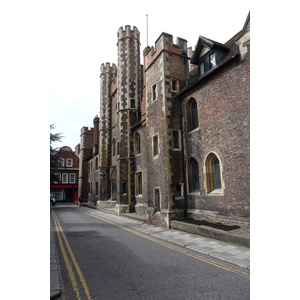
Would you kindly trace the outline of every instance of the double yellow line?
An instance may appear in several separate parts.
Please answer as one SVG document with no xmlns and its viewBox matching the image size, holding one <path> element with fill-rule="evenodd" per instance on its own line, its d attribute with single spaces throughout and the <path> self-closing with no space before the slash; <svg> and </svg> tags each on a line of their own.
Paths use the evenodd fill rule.
<svg viewBox="0 0 300 300">
<path fill-rule="evenodd" d="M 52 217 L 54 221 L 59 241 L 60 248 L 64 259 L 69 276 L 72 286 L 78 300 L 82 299 L 81 298 L 74 271 L 73 272 L 72 262 L 73 264 L 79 278 L 85 293 L 87 299 L 92 299 L 90 295 L 88 287 L 77 262 L 74 255 L 72 250 L 64 233 L 61 227 L 57 217 L 54 211 L 54 210 L 51 209 Z M 65 248 L 64 243 L 65 243 L 67 249 L 70 257 L 71 261 L 69 260 L 67 252 Z"/>
</svg>

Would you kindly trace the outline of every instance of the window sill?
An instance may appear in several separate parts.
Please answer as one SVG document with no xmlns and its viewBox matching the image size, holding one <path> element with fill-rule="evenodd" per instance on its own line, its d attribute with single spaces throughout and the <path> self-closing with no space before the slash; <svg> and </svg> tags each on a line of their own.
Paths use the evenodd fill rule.
<svg viewBox="0 0 300 300">
<path fill-rule="evenodd" d="M 216 189 L 207 194 L 207 196 L 224 196 L 223 190 L 221 189 Z"/>
<path fill-rule="evenodd" d="M 193 130 L 188 132 L 188 134 L 191 134 L 197 131 L 200 131 L 200 128 L 198 127 L 194 129 Z"/>
<path fill-rule="evenodd" d="M 189 195 L 199 195 L 200 197 L 200 191 L 194 191 L 188 194 Z"/>
</svg>

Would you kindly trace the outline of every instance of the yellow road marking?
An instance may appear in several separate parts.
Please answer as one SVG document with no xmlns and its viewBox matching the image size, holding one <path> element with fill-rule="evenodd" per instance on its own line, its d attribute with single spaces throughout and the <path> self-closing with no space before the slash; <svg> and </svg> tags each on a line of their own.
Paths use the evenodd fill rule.
<svg viewBox="0 0 300 300">
<path fill-rule="evenodd" d="M 55 224 L 61 250 L 66 266 L 73 289 L 76 295 L 76 298 L 79 300 L 81 299 L 79 292 L 79 289 L 77 283 L 72 267 L 72 265 L 69 260 L 63 244 L 62 240 L 58 226 L 57 221 L 54 215 L 54 213 L 52 210 L 52 216 Z"/>
<path fill-rule="evenodd" d="M 72 250 L 64 233 L 61 227 L 57 217 L 54 211 L 52 211 L 52 215 L 54 220 L 57 222 L 59 230 L 58 232 L 62 232 L 61 233 L 63 237 L 67 248 L 69 252 L 70 256 L 75 268 L 78 275 L 83 288 L 87 297 L 87 299 L 92 299 L 90 295 L 90 293 L 85 280 L 78 264 L 76 260 Z M 71 277 L 70 278 L 71 280 Z"/>
<path fill-rule="evenodd" d="M 236 270 L 230 267 L 213 260 L 205 258 L 198 254 L 194 254 L 189 251 L 191 250 L 183 249 L 182 249 L 175 245 L 173 245 L 168 242 L 162 241 L 157 238 L 148 235 L 137 231 L 133 229 L 126 227 L 115 222 L 87 212 L 77 208 L 75 208 L 79 211 L 86 214 L 104 221 L 124 230 L 132 233 L 143 238 L 151 241 L 181 253 L 185 254 L 200 261 L 213 265 L 217 267 L 236 274 L 250 279 L 250 277 L 247 272 Z"/>
</svg>

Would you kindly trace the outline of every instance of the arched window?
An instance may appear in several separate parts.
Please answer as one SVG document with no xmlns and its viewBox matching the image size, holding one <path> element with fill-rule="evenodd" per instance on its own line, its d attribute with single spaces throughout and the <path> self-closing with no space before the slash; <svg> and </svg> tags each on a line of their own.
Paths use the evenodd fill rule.
<svg viewBox="0 0 300 300">
<path fill-rule="evenodd" d="M 198 118 L 198 112 L 197 103 L 195 99 L 193 98 L 191 98 L 188 103 L 187 108 L 187 120 L 188 130 L 189 132 L 199 127 Z"/>
<path fill-rule="evenodd" d="M 211 193 L 212 192 L 222 192 L 221 174 L 221 170 L 219 158 L 213 153 L 211 153 L 207 156 L 205 164 L 206 174 L 206 186 L 207 194 Z"/>
<path fill-rule="evenodd" d="M 139 133 L 136 133 L 135 136 L 135 152 L 136 156 L 138 154 L 140 154 L 140 137 Z"/>
<path fill-rule="evenodd" d="M 195 192 L 200 190 L 199 185 L 199 176 L 198 165 L 197 161 L 193 158 L 191 158 L 188 163 L 188 177 L 189 189 L 189 193 Z"/>
</svg>

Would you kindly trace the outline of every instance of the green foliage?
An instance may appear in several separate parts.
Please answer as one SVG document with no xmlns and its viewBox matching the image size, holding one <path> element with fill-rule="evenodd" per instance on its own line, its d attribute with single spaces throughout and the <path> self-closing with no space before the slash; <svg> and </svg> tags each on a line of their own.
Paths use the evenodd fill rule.
<svg viewBox="0 0 300 300">
<path fill-rule="evenodd" d="M 62 133 L 54 133 L 54 134 L 50 132 L 50 182 L 57 181 L 59 181 L 59 179 L 55 174 L 56 170 L 57 172 L 59 165 L 60 167 L 59 159 L 56 154 L 58 150 L 58 148 L 53 148 L 53 143 L 56 142 L 61 142 L 61 138 L 63 138 L 64 137 L 60 134 Z M 50 130 L 56 129 L 55 128 L 54 123 L 50 125 Z"/>
</svg>

